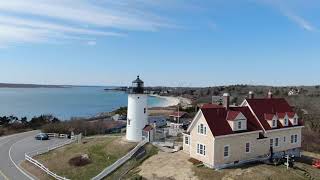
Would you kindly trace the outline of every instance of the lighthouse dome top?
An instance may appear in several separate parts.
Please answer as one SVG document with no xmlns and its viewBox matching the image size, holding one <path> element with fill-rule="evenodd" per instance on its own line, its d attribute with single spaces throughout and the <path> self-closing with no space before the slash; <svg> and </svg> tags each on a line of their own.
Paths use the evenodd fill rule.
<svg viewBox="0 0 320 180">
<path fill-rule="evenodd" d="M 132 82 L 133 83 L 144 83 L 140 78 L 140 76 L 137 76 L 137 79 Z"/>
<path fill-rule="evenodd" d="M 143 94 L 144 92 L 144 82 L 139 78 L 141 77 L 137 76 L 137 79 L 132 82 L 132 88 L 131 93 L 136 94 Z"/>
</svg>

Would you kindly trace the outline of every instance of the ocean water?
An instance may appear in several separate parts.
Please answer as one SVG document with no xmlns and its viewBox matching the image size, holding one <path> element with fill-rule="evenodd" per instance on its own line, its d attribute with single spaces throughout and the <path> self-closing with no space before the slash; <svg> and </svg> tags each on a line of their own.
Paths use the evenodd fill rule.
<svg viewBox="0 0 320 180">
<path fill-rule="evenodd" d="M 70 119 L 70 117 L 87 117 L 96 115 L 102 112 L 108 112 L 116 109 L 122 106 L 127 106 L 127 95 L 125 92 L 113 91 L 105 91 L 103 87 L 73 87 L 71 88 L 0 88 L 0 116 L 6 116 L 13 115 L 19 117 L 28 117 L 28 119 L 42 114 L 51 114 L 62 119 Z M 166 105 L 166 100 L 161 98 L 149 97 L 148 100 L 148 105 L 151 107 L 160 107 Z"/>
</svg>

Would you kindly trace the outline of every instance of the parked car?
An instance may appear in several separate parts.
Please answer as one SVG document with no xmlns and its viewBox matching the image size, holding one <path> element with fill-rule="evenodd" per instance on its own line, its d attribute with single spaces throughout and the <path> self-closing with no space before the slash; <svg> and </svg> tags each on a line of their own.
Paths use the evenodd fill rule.
<svg viewBox="0 0 320 180">
<path fill-rule="evenodd" d="M 37 140 L 49 140 L 49 138 L 48 134 L 44 133 L 40 133 L 36 135 L 35 138 Z"/>
</svg>

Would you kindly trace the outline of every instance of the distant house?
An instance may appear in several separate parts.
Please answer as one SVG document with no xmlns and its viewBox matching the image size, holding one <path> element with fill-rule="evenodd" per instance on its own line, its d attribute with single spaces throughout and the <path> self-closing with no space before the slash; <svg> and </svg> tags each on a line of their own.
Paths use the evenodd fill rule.
<svg viewBox="0 0 320 180">
<path fill-rule="evenodd" d="M 174 112 L 171 114 L 169 116 L 171 120 L 176 122 L 179 120 L 177 119 L 185 118 L 187 116 L 187 112 L 181 111 L 177 112 Z"/>
<path fill-rule="evenodd" d="M 162 116 L 149 116 L 148 119 L 148 121 L 150 125 L 154 125 L 155 123 L 156 127 L 163 127 L 167 125 L 167 122 L 166 117 Z"/>
<path fill-rule="evenodd" d="M 299 95 L 300 92 L 299 89 L 295 88 L 293 88 L 288 92 L 288 96 L 292 96 Z"/>
<path fill-rule="evenodd" d="M 242 104 L 236 107 L 230 106 L 229 94 L 224 94 L 222 106 L 212 105 L 204 105 L 197 113 L 184 136 L 183 141 L 183 150 L 189 154 L 193 158 L 203 162 L 207 167 L 218 169 L 223 168 L 237 164 L 242 163 L 259 160 L 264 160 L 271 157 L 279 157 L 286 154 L 300 156 L 301 138 L 301 132 L 303 125 L 297 114 L 284 98 L 273 98 L 270 91 L 267 98 L 257 99 L 251 94 L 250 98 L 244 100 Z"/>
</svg>

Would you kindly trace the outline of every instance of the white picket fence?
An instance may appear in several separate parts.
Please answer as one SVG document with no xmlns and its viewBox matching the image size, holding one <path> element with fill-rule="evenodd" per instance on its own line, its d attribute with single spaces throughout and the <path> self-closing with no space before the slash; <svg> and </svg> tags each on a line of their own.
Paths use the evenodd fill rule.
<svg viewBox="0 0 320 180">
<path fill-rule="evenodd" d="M 38 167 L 43 171 L 47 173 L 49 175 L 55 179 L 60 180 L 70 180 L 66 178 L 58 175 L 54 173 L 47 168 L 42 164 L 26 154 L 25 155 L 25 159 L 29 162 Z"/>
<path fill-rule="evenodd" d="M 73 138 L 72 139 L 63 143 L 58 144 L 48 148 L 42 149 L 36 151 L 30 152 L 25 154 L 25 160 L 26 160 L 34 165 L 38 167 L 47 174 L 54 178 L 54 179 L 61 180 L 70 180 L 66 178 L 58 175 L 51 171 L 41 163 L 38 161 L 32 158 L 33 157 L 37 155 L 43 154 L 55 149 L 59 148 L 66 145 L 70 144 L 76 140 L 77 139 Z"/>
<path fill-rule="evenodd" d="M 95 177 L 90 180 L 100 180 L 112 173 L 114 171 L 122 165 L 127 161 L 142 147 L 148 142 L 147 140 L 143 140 L 132 150 L 124 156 L 116 161 L 116 162 L 109 166 L 105 169 L 99 174 Z"/>
<path fill-rule="evenodd" d="M 57 138 L 68 138 L 68 134 L 64 134 L 52 133 L 48 133 L 46 134 L 50 137 Z M 75 138 L 71 136 L 71 140 L 73 138 Z"/>
</svg>

